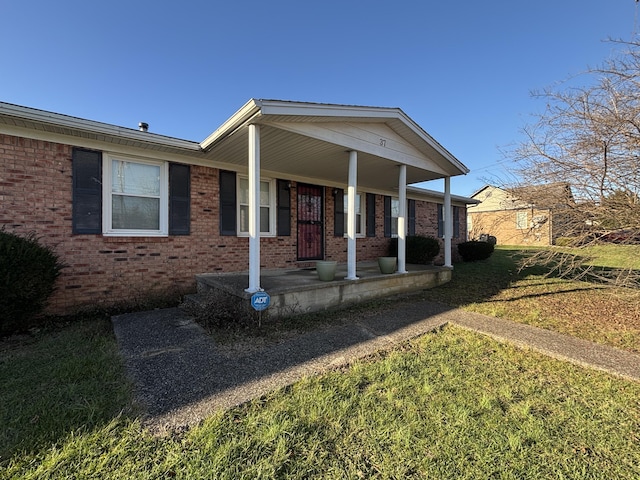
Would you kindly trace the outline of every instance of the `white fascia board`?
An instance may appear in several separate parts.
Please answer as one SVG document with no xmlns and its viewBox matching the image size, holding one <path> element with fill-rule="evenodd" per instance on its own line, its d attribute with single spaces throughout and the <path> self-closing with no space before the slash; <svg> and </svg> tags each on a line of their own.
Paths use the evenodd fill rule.
<svg viewBox="0 0 640 480">
<path fill-rule="evenodd" d="M 337 118 L 343 117 L 352 118 L 369 118 L 376 119 L 399 118 L 402 111 L 398 108 L 357 106 L 353 105 L 328 104 L 305 102 L 296 102 L 276 100 L 256 100 L 255 102 L 260 106 L 263 115 L 267 116 L 272 115 L 297 116 Z"/>
<path fill-rule="evenodd" d="M 218 128 L 200 143 L 202 150 L 207 151 L 220 140 L 229 136 L 236 132 L 240 128 L 246 125 L 249 120 L 257 116 L 260 112 L 260 104 L 252 98 Z"/>
<path fill-rule="evenodd" d="M 199 143 L 132 129 L 51 112 L 0 102 L 0 116 L 18 119 L 27 122 L 32 122 L 43 125 L 49 125 L 55 127 L 67 128 L 73 131 L 85 132 L 138 142 L 145 144 L 152 144 L 193 151 L 200 151 Z"/>
</svg>

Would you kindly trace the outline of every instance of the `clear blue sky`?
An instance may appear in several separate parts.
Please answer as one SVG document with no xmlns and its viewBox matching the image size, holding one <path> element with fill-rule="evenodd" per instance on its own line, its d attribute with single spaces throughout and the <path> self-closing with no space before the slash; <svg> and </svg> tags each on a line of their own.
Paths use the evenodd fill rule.
<svg viewBox="0 0 640 480">
<path fill-rule="evenodd" d="M 154 133 L 201 141 L 249 99 L 257 98 L 394 107 L 399 107 L 471 169 L 470 175 L 452 179 L 452 193 L 468 196 L 501 171 L 503 159 L 499 149 L 520 140 L 520 129 L 542 105 L 530 97 L 530 91 L 543 88 L 601 62 L 610 55 L 614 46 L 604 41 L 609 37 L 629 40 L 637 28 L 637 3 L 633 0 L 541 0 L 526 2 L 510 0 L 469 1 L 390 0 L 248 0 L 244 1 L 88 0 L 0 0 L 0 101 L 136 128 L 139 121 L 147 121 Z M 442 190 L 442 182 L 427 187 Z"/>
</svg>

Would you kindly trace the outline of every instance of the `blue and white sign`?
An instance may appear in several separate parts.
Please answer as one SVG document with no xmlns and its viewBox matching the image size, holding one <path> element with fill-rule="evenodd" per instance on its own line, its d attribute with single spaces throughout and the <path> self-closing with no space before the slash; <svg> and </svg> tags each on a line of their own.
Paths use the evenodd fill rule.
<svg viewBox="0 0 640 480">
<path fill-rule="evenodd" d="M 252 295 L 251 300 L 251 305 L 256 311 L 260 311 L 264 310 L 269 307 L 270 303 L 270 296 L 265 292 L 257 292 Z"/>
</svg>

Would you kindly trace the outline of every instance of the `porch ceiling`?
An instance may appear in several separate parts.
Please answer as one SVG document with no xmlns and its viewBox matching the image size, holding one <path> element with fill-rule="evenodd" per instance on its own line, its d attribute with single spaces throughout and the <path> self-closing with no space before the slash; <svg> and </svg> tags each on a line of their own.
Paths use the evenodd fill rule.
<svg viewBox="0 0 640 480">
<path fill-rule="evenodd" d="M 241 170 L 246 169 L 248 162 L 248 124 L 260 125 L 260 158 L 262 171 L 280 177 L 339 186 L 347 184 L 349 151 L 358 151 L 358 187 L 393 192 L 398 186 L 398 165 L 407 165 L 407 183 L 409 184 L 468 173 L 466 167 L 424 132 L 398 109 L 382 109 L 374 107 L 357 107 L 272 101 L 258 101 L 252 100 L 218 130 L 202 143 L 205 156 L 213 161 L 236 165 Z"/>
</svg>

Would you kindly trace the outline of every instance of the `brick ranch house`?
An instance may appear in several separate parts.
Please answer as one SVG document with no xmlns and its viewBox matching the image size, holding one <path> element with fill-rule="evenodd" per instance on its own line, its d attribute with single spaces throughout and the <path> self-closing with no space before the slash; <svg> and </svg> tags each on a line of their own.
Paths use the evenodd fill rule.
<svg viewBox="0 0 640 480">
<path fill-rule="evenodd" d="M 348 263 L 348 278 L 357 278 L 357 262 L 386 255 L 391 236 L 398 236 L 398 272 L 405 271 L 405 234 L 420 234 L 442 238 L 442 255 L 436 262 L 451 267 L 456 242 L 466 240 L 466 205 L 474 200 L 450 194 L 450 177 L 468 173 L 468 169 L 398 108 L 366 107 L 251 99 L 203 142 L 188 141 L 151 133 L 145 128 L 131 129 L 0 102 L 0 227 L 19 234 L 34 232 L 55 250 L 66 264 L 48 308 L 50 313 L 65 314 L 87 307 L 133 302 L 147 294 L 185 293 L 195 288 L 195 274 L 218 272 L 249 272 L 248 292 L 260 290 L 260 269 L 308 267 L 317 259 L 330 259 Z M 414 183 L 443 178 L 444 193 L 409 186 Z"/>
</svg>

